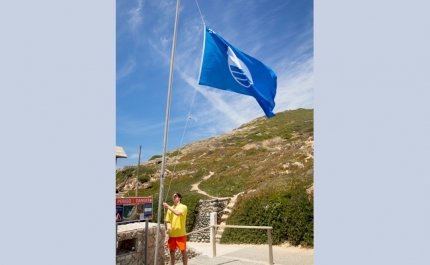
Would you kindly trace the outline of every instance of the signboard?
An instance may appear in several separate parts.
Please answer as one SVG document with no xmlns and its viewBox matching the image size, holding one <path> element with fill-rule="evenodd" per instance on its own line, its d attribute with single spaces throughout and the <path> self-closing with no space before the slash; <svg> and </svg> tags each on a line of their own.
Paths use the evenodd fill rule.
<svg viewBox="0 0 430 265">
<path fill-rule="evenodd" d="M 123 210 L 123 205 L 116 205 L 116 222 L 122 222 Z"/>
<path fill-rule="evenodd" d="M 136 220 L 143 220 L 147 218 L 150 220 L 152 219 L 152 210 L 153 208 L 152 197 L 128 197 L 124 198 L 116 198 L 116 222 L 122 222 Z"/>
</svg>

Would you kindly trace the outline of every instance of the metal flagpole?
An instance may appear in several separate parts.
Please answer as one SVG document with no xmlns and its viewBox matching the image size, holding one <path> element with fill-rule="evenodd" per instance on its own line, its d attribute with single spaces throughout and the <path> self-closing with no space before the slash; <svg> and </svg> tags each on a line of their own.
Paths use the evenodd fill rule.
<svg viewBox="0 0 430 265">
<path fill-rule="evenodd" d="M 170 106 L 172 85 L 173 77 L 174 65 L 176 42 L 177 29 L 179 13 L 180 0 L 177 0 L 176 12 L 174 29 L 174 33 L 172 47 L 169 80 L 168 89 L 168 93 L 166 111 L 164 137 L 161 172 L 160 179 L 159 201 L 158 206 L 157 225 L 156 242 L 154 260 L 154 265 L 157 265 L 158 260 L 159 238 L 160 228 L 161 212 L 163 197 L 164 181 L 165 161 L 168 131 L 170 110 Z"/>
<path fill-rule="evenodd" d="M 137 198 L 138 194 L 138 189 L 139 173 L 140 160 L 141 152 L 141 144 L 139 150 L 139 155 L 137 168 L 136 183 L 136 190 L 135 195 Z"/>
</svg>

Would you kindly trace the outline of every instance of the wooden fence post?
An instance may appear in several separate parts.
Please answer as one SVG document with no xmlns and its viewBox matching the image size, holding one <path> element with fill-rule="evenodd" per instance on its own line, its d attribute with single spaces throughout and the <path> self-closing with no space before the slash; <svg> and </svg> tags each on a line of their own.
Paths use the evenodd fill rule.
<svg viewBox="0 0 430 265">
<path fill-rule="evenodd" d="M 272 265 L 273 265 L 273 256 L 272 247 L 272 243 L 271 230 L 273 229 L 267 229 L 268 233 L 268 237 L 269 253 L 269 264 Z"/>
<path fill-rule="evenodd" d="M 213 257 L 216 257 L 216 229 L 215 225 L 217 225 L 217 214 L 216 212 L 212 212 L 211 214 L 210 212 L 210 222 L 211 228 L 210 239 L 210 243 L 212 243 L 213 249 Z"/>
</svg>

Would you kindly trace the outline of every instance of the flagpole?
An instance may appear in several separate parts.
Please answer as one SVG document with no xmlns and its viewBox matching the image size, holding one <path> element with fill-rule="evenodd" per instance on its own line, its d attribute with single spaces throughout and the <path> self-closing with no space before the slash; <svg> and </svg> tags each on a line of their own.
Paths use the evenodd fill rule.
<svg viewBox="0 0 430 265">
<path fill-rule="evenodd" d="M 141 146 L 140 144 L 139 150 L 139 154 L 137 167 L 136 180 L 136 185 L 135 190 L 136 188 L 135 195 L 137 198 L 138 194 L 138 190 L 139 174 L 140 161 L 141 151 Z"/>
<path fill-rule="evenodd" d="M 173 38 L 171 58 L 169 80 L 168 89 L 168 93 L 166 109 L 165 127 L 164 134 L 162 161 L 160 180 L 159 201 L 158 206 L 157 225 L 156 242 L 154 260 L 154 265 L 156 265 L 158 261 L 159 237 L 160 229 L 161 211 L 163 198 L 164 180 L 166 153 L 167 140 L 169 123 L 170 108 L 171 94 L 173 78 L 174 64 L 176 43 L 177 29 L 179 13 L 180 0 L 177 0 L 176 12 L 174 28 L 174 34 Z"/>
</svg>

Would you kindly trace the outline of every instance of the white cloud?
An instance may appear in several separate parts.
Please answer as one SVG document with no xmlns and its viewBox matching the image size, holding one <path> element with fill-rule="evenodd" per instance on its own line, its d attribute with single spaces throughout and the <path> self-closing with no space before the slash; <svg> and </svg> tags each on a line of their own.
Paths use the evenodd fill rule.
<svg viewBox="0 0 430 265">
<path fill-rule="evenodd" d="M 301 63 L 297 63 L 294 68 L 287 69 L 278 75 L 278 84 L 277 95 L 275 99 L 276 104 L 275 109 L 275 113 L 289 109 L 304 108 L 313 108 L 313 97 L 314 91 L 313 76 L 313 59 L 312 57 Z"/>
<path fill-rule="evenodd" d="M 161 130 L 165 127 L 164 118 L 162 121 L 155 123 L 147 119 L 140 118 L 136 118 L 126 115 L 119 115 L 118 119 L 119 126 L 117 126 L 117 131 L 132 136 L 137 136 L 145 134 L 158 134 L 160 130 Z M 186 118 L 182 117 L 174 119 L 170 118 L 169 123 L 170 129 L 174 129 L 173 126 L 177 125 L 182 126 Z"/>
<path fill-rule="evenodd" d="M 128 23 L 132 31 L 136 33 L 136 31 L 139 25 L 141 24 L 142 20 L 141 10 L 143 5 L 143 0 L 137 0 L 137 6 L 133 8 L 129 11 L 130 17 L 128 21 Z"/>
<path fill-rule="evenodd" d="M 124 78 L 133 72 L 136 66 L 136 63 L 134 59 L 132 58 L 131 58 L 117 71 L 116 75 L 116 79 L 117 81 L 122 79 Z"/>
<path fill-rule="evenodd" d="M 129 156 L 127 157 L 130 159 L 138 159 L 139 158 L 139 154 L 138 153 L 134 153 Z"/>
<path fill-rule="evenodd" d="M 161 36 L 160 38 L 160 42 L 163 49 L 165 49 L 169 43 L 170 43 L 171 39 L 164 37 L 166 36 Z"/>
</svg>

